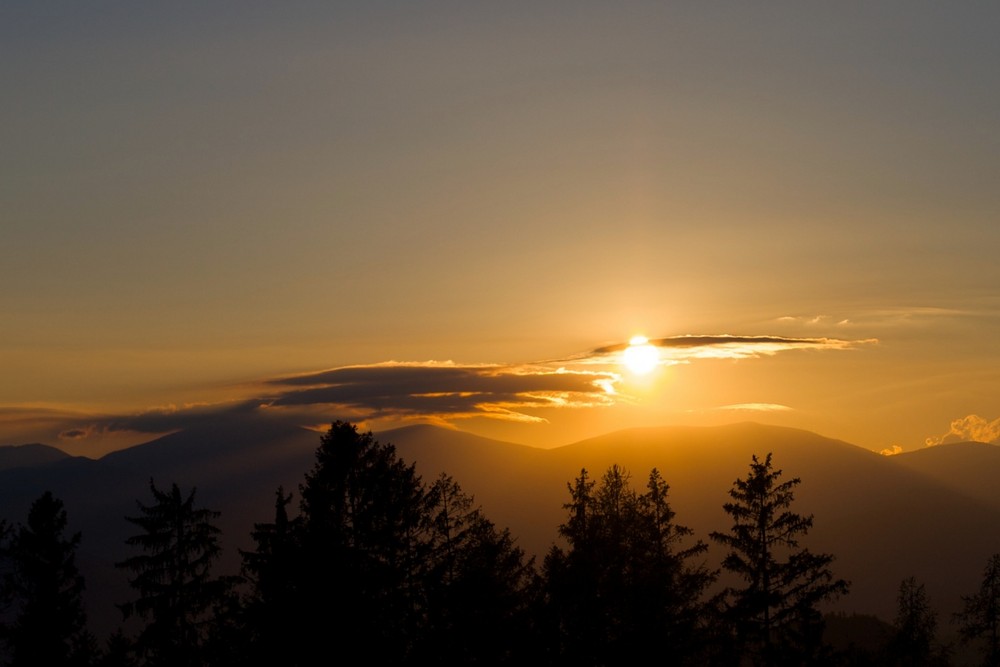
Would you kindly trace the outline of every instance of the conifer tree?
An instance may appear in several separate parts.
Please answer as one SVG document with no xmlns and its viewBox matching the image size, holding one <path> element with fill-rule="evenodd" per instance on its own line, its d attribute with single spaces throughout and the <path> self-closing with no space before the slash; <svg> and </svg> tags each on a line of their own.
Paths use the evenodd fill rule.
<svg viewBox="0 0 1000 667">
<path fill-rule="evenodd" d="M 808 660 L 821 644 L 822 618 L 818 605 L 822 602 L 847 593 L 849 584 L 841 579 L 835 579 L 829 567 L 834 557 L 828 554 L 814 554 L 799 544 L 799 540 L 812 527 L 813 517 L 800 515 L 789 509 L 794 499 L 793 489 L 801 480 L 778 481 L 783 471 L 772 468 L 772 456 L 769 452 L 763 462 L 753 455 L 748 477 L 735 480 L 729 494 L 733 500 L 722 505 L 734 522 L 729 533 L 713 532 L 711 538 L 729 549 L 722 567 L 743 581 L 743 585 L 726 588 L 725 617 L 734 627 L 737 644 L 742 655 L 756 664 L 766 665 L 792 663 Z"/>
<path fill-rule="evenodd" d="M 119 627 L 106 639 L 105 648 L 99 659 L 95 662 L 94 667 L 139 667 L 135 657 L 134 643 L 132 639 L 125 635 L 124 630 Z"/>
<path fill-rule="evenodd" d="M 257 525 L 252 535 L 256 549 L 243 553 L 245 575 L 250 586 L 246 609 L 247 630 L 253 644 L 249 664 L 275 664 L 274 655 L 285 666 L 316 665 L 316 655 L 360 653 L 372 664 L 504 664 L 517 660 L 519 643 L 526 636 L 528 588 L 535 580 L 534 569 L 507 531 L 497 529 L 451 477 L 444 475 L 428 489 L 410 464 L 402 461 L 391 444 L 378 442 L 370 432 L 362 433 L 351 423 L 336 421 L 321 438 L 314 464 L 299 487 L 299 515 L 289 517 L 290 496 L 278 489 L 274 523 Z"/>
<path fill-rule="evenodd" d="M 982 581 L 978 592 L 970 596 L 963 596 L 964 609 L 955 616 L 960 623 L 960 631 L 963 638 L 968 641 L 980 640 L 983 644 L 983 665 L 987 667 L 1000 667 L 1000 554 L 992 554 L 984 571 Z"/>
<path fill-rule="evenodd" d="M 571 499 L 565 506 L 570 516 L 559 532 L 566 540 L 567 548 L 553 547 L 546 558 L 543 569 L 551 619 L 560 640 L 554 651 L 562 661 L 586 664 L 628 664 L 653 654 L 668 654 L 676 665 L 696 660 L 701 632 L 702 595 L 715 576 L 695 560 L 708 549 L 700 540 L 686 546 L 682 542 L 692 534 L 689 529 L 674 523 L 674 513 L 666 499 L 668 488 L 656 468 L 651 471 L 645 493 L 640 494 L 631 488 L 629 472 L 613 464 L 604 475 L 599 486 L 589 478 L 586 469 L 569 487 Z"/>
<path fill-rule="evenodd" d="M 419 660 L 441 665 L 496 664 L 523 664 L 525 641 L 530 630 L 529 613 L 530 588 L 534 581 L 533 561 L 526 559 L 523 550 L 517 547 L 508 530 L 499 530 L 450 476 L 443 473 L 428 490 L 425 530 L 428 548 L 422 567 L 423 604 L 425 611 L 421 633 Z"/>
<path fill-rule="evenodd" d="M 212 576 L 212 567 L 220 554 L 219 536 L 221 531 L 213 524 L 220 512 L 195 506 L 195 489 L 184 495 L 175 482 L 168 491 L 158 489 L 151 478 L 149 485 L 154 503 L 146 505 L 138 501 L 139 516 L 125 518 L 143 531 L 125 540 L 127 544 L 138 548 L 141 552 L 115 565 L 131 573 L 130 583 L 137 593 L 135 599 L 120 605 L 124 617 L 140 616 L 147 621 L 136 642 L 137 651 L 144 656 L 147 665 L 193 666 L 205 663 L 204 650 L 216 609 L 228 596 L 231 580 Z"/>
<path fill-rule="evenodd" d="M 583 468 L 577 478 L 567 485 L 571 500 L 563 506 L 569 513 L 566 523 L 559 526 L 559 534 L 566 540 L 566 548 L 552 546 L 543 563 L 543 576 L 547 599 L 546 618 L 548 626 L 546 634 L 554 643 L 549 649 L 555 662 L 588 664 L 588 657 L 591 661 L 607 642 L 600 637 L 602 628 L 599 590 L 602 578 L 599 566 L 595 510 L 594 489 L 596 482 L 589 477 L 589 471 Z"/>
<path fill-rule="evenodd" d="M 425 554 L 421 536 L 426 503 L 425 490 L 413 465 L 402 462 L 392 445 L 379 443 L 370 432 L 361 434 L 351 423 L 336 421 L 321 438 L 314 466 L 300 486 L 301 550 L 297 584 L 304 613 L 299 616 L 301 661 L 310 661 L 314 645 L 323 646 L 336 638 L 364 646 L 372 661 L 399 663 L 406 659 L 414 643 L 420 600 L 418 566 Z"/>
<path fill-rule="evenodd" d="M 11 667 L 41 665 L 57 667 L 61 665 L 82 664 L 90 659 L 95 651 L 93 638 L 85 629 L 86 619 L 83 607 L 84 579 L 75 565 L 76 551 L 81 539 L 80 533 L 64 536 L 68 521 L 63 502 L 47 491 L 31 505 L 26 523 L 11 531 L 0 526 L 0 541 L 7 565 L 0 585 L 13 621 L 5 628 L 3 639 L 7 645 Z"/>
<path fill-rule="evenodd" d="M 280 487 L 276 491 L 274 523 L 258 523 L 251 534 L 256 550 L 241 551 L 244 576 L 250 587 L 245 606 L 245 626 L 248 636 L 244 638 L 249 645 L 247 660 L 252 664 L 268 665 L 281 664 L 288 654 L 288 643 L 295 634 L 297 600 L 296 577 L 299 555 L 298 546 L 300 519 L 288 517 L 287 508 L 293 496 Z"/>
<path fill-rule="evenodd" d="M 701 539 L 695 540 L 691 529 L 674 521 L 675 513 L 668 501 L 669 486 L 654 467 L 647 480 L 646 491 L 638 496 L 641 538 L 636 549 L 636 574 L 631 584 L 640 603 L 634 624 L 638 636 L 645 642 L 647 637 L 656 637 L 656 644 L 672 648 L 680 665 L 682 656 L 698 663 L 705 648 L 705 620 L 711 601 L 703 599 L 707 589 L 716 579 L 717 573 L 709 570 L 703 562 L 709 548 Z M 636 650 L 640 655 L 655 649 L 656 645 L 639 643 Z"/>
<path fill-rule="evenodd" d="M 937 625 L 937 614 L 931 606 L 923 583 L 918 582 L 915 577 L 911 576 L 901 580 L 897 600 L 897 611 L 895 622 L 896 633 L 890 642 L 888 648 L 888 663 L 902 667 L 914 667 L 938 664 L 945 661 L 935 653 L 934 647 Z"/>
</svg>

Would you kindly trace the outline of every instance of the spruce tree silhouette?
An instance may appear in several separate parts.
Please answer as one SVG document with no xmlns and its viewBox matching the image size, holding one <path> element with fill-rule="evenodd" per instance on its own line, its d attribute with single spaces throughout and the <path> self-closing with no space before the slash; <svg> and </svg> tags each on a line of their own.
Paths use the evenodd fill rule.
<svg viewBox="0 0 1000 667">
<path fill-rule="evenodd" d="M 946 665 L 948 661 L 945 655 L 935 650 L 937 623 L 937 614 L 931 606 L 923 583 L 917 581 L 915 577 L 911 576 L 903 579 L 900 583 L 897 599 L 897 612 L 894 624 L 896 631 L 887 648 L 887 664 L 902 667 L 916 667 L 936 665 Z"/>
<path fill-rule="evenodd" d="M 75 565 L 76 551 L 81 539 L 81 533 L 64 536 L 68 521 L 63 502 L 47 491 L 31 505 L 26 524 L 10 532 L 4 527 L 0 533 L 8 533 L 2 541 L 2 555 L 8 566 L 0 583 L 14 620 L 4 629 L 3 638 L 7 645 L 10 667 L 44 665 L 58 666 L 85 663 L 94 655 L 95 641 L 85 628 L 86 619 L 83 607 L 84 579 Z"/>
<path fill-rule="evenodd" d="M 689 529 L 674 523 L 674 513 L 667 500 L 668 487 L 656 469 L 651 471 L 645 493 L 639 494 L 630 487 L 630 474 L 613 464 L 604 475 L 599 486 L 589 478 L 585 468 L 569 488 L 571 499 L 564 507 L 570 512 L 567 522 L 558 529 L 567 542 L 567 548 L 552 547 L 543 565 L 550 629 L 556 633 L 557 643 L 552 649 L 557 662 L 600 665 L 637 663 L 650 655 L 669 655 L 673 664 L 695 664 L 701 660 L 703 594 L 715 576 L 696 560 L 708 550 L 701 540 L 685 546 L 681 543 L 692 535 Z"/>
<path fill-rule="evenodd" d="M 250 589 L 244 602 L 244 641 L 249 647 L 246 653 L 246 662 L 256 665 L 268 665 L 283 664 L 288 654 L 288 643 L 295 635 L 297 599 L 296 576 L 300 556 L 298 546 L 300 522 L 298 518 L 289 518 L 287 508 L 293 496 L 280 487 L 276 491 L 274 523 L 256 523 L 251 534 L 256 549 L 242 551 L 243 575 Z"/>
<path fill-rule="evenodd" d="M 120 606 L 125 619 L 138 615 L 148 621 L 136 640 L 136 648 L 149 666 L 192 667 L 206 663 L 205 645 L 215 619 L 213 612 L 226 600 L 232 581 L 211 575 L 212 566 L 220 555 L 219 530 L 212 522 L 220 512 L 194 506 L 195 489 L 184 495 L 175 482 L 168 491 L 159 490 L 150 478 L 149 486 L 154 502 L 148 506 L 136 500 L 140 515 L 125 518 L 143 531 L 127 539 L 126 544 L 140 549 L 140 553 L 115 565 L 133 574 L 129 581 L 139 597 Z"/>
<path fill-rule="evenodd" d="M 398 459 L 393 445 L 379 443 L 370 432 L 361 434 L 351 423 L 336 421 L 321 438 L 314 466 L 300 486 L 301 535 L 296 588 L 299 593 L 299 636 L 291 664 L 310 664 L 314 656 L 337 647 L 348 647 L 376 663 L 400 663 L 408 659 L 419 623 L 420 592 L 416 566 L 424 555 L 421 532 L 427 494 L 413 466 Z"/>
<path fill-rule="evenodd" d="M 533 560 L 528 560 L 507 529 L 499 530 L 450 476 L 443 473 L 428 490 L 425 529 L 428 549 L 421 565 L 421 577 L 425 612 L 416 661 L 439 665 L 483 665 L 522 664 L 533 657 L 529 653 L 531 587 L 535 582 Z"/>
<path fill-rule="evenodd" d="M 743 586 L 729 586 L 725 591 L 724 619 L 733 627 L 738 651 L 745 661 L 761 665 L 806 664 L 821 646 L 823 623 L 818 604 L 847 593 L 849 586 L 843 579 L 835 579 L 829 568 L 834 556 L 827 554 L 814 554 L 799 545 L 800 538 L 812 527 L 813 517 L 800 515 L 789 510 L 794 498 L 793 488 L 802 481 L 797 478 L 779 482 L 782 471 L 772 468 L 772 456 L 769 452 L 763 462 L 754 455 L 746 478 L 735 480 L 729 494 L 733 500 L 722 505 L 734 522 L 729 533 L 713 532 L 711 538 L 729 549 L 722 567 L 744 581 Z"/>
<path fill-rule="evenodd" d="M 423 484 L 414 467 L 398 458 L 394 445 L 379 442 L 348 422 L 336 421 L 320 439 L 314 464 L 299 487 L 299 515 L 291 519 L 285 510 L 290 500 L 279 488 L 274 523 L 257 525 L 252 536 L 257 549 L 244 553 L 244 570 L 252 588 L 248 601 L 248 631 L 256 643 L 250 659 L 252 664 L 275 664 L 271 657 L 280 654 L 280 665 L 315 665 L 316 655 L 362 657 L 374 664 L 523 664 L 529 623 L 527 607 L 535 571 L 507 530 L 498 530 L 450 476 L 443 475 L 429 488 Z"/>
</svg>

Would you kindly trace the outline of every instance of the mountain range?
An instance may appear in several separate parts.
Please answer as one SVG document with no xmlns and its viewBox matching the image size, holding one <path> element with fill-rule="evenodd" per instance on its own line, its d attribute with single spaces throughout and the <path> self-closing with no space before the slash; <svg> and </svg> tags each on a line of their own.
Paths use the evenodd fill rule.
<svg viewBox="0 0 1000 667">
<path fill-rule="evenodd" d="M 559 540 L 558 527 L 566 518 L 567 487 L 584 469 L 597 481 L 612 463 L 630 472 L 633 485 L 641 491 L 654 466 L 670 486 L 670 498 L 677 522 L 695 530 L 692 538 L 709 542 L 708 563 L 717 568 L 725 553 L 707 537 L 711 531 L 727 531 L 731 524 L 722 508 L 735 479 L 747 476 L 752 456 L 771 454 L 783 481 L 798 477 L 792 511 L 814 515 L 814 525 L 801 544 L 814 551 L 834 554 L 833 574 L 851 581 L 851 594 L 832 604 L 830 610 L 871 614 L 892 621 L 900 580 L 911 575 L 923 583 L 945 626 L 964 596 L 976 591 L 988 557 L 1000 549 L 1000 448 L 982 443 L 954 443 L 886 457 L 849 443 L 800 430 L 749 422 L 717 427 L 663 427 L 627 429 L 551 449 L 530 447 L 428 425 L 418 425 L 374 434 L 380 442 L 387 442 L 429 482 L 444 472 L 452 476 L 498 526 L 508 528 L 527 553 L 540 559 Z M 137 531 L 124 517 L 138 514 L 137 502 L 151 503 L 150 482 L 162 489 L 175 482 L 184 490 L 196 489 L 196 504 L 222 512 L 218 522 L 225 538 L 220 574 L 239 571 L 239 548 L 249 548 L 253 523 L 272 520 L 277 486 L 294 493 L 312 464 L 320 433 L 270 421 L 240 419 L 200 425 L 96 459 L 69 456 L 44 444 L 0 448 L 0 517 L 11 523 L 24 522 L 32 501 L 48 489 L 65 503 L 71 530 L 82 532 L 77 561 L 87 580 L 88 615 L 98 636 L 109 633 L 121 620 L 114 605 L 131 597 L 124 573 L 112 565 L 132 554 L 124 540 Z"/>
</svg>

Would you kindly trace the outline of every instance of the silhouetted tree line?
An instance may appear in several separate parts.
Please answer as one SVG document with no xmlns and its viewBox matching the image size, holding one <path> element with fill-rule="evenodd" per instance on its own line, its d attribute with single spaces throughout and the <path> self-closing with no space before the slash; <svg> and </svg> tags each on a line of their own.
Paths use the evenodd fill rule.
<svg viewBox="0 0 1000 667">
<path fill-rule="evenodd" d="M 139 618 L 142 629 L 132 637 L 119 630 L 101 646 L 86 629 L 83 601 L 84 582 L 74 562 L 80 534 L 66 535 L 67 517 L 62 502 L 47 492 L 33 503 L 25 525 L 0 525 L 0 665 L 162 666 L 311 665 L 356 660 L 383 665 L 629 665 L 650 660 L 672 665 L 947 665 L 950 652 L 935 642 L 936 618 L 921 584 L 911 577 L 901 581 L 896 621 L 880 645 L 835 650 L 824 642 L 822 603 L 848 593 L 848 583 L 831 574 L 832 554 L 814 554 L 800 544 L 813 519 L 791 511 L 797 478 L 783 482 L 770 457 L 752 459 L 747 477 L 735 480 L 724 508 L 733 525 L 709 536 L 726 550 L 721 572 L 706 565 L 707 545 L 676 521 L 660 471 L 652 469 L 642 492 L 633 488 L 629 472 L 613 465 L 597 481 L 584 469 L 568 486 L 567 518 L 558 529 L 564 545 L 552 547 L 539 566 L 518 547 L 508 530 L 497 528 L 447 474 L 428 484 L 386 444 L 344 422 L 335 422 L 321 438 L 314 465 L 298 488 L 298 503 L 283 488 L 276 489 L 273 521 L 254 525 L 239 576 L 217 576 L 212 569 L 220 554 L 218 513 L 195 504 L 195 490 L 161 489 L 150 479 L 150 503 L 137 502 L 137 515 L 126 517 L 138 532 L 127 540 L 134 554 L 116 565 L 128 574 L 134 596 L 120 605 L 123 619 Z M 980 642 L 984 665 L 1000 665 L 1000 554 L 989 560 L 979 592 L 964 598 L 964 611 L 957 616 L 963 639 Z M 716 586 L 725 572 L 729 586 Z"/>
</svg>

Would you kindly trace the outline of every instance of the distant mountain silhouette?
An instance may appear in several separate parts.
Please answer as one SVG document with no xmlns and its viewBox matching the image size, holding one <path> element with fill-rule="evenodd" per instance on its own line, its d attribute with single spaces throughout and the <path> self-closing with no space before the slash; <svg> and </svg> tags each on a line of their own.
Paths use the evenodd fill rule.
<svg viewBox="0 0 1000 667">
<path fill-rule="evenodd" d="M 12 468 L 26 467 L 45 464 L 69 458 L 68 454 L 57 448 L 37 443 L 13 446 L 0 446 L 0 470 L 6 470 Z"/>
<path fill-rule="evenodd" d="M 1000 549 L 1000 485 L 988 483 L 1000 478 L 1000 450 L 968 443 L 890 457 L 806 431 L 749 423 L 717 427 L 675 427 L 628 429 L 552 449 L 538 449 L 431 426 L 413 426 L 375 434 L 380 441 L 391 443 L 428 483 L 442 471 L 451 474 L 498 526 L 507 527 L 529 553 L 542 556 L 557 539 L 557 526 L 566 519 L 567 485 L 585 466 L 595 480 L 614 462 L 631 472 L 633 484 L 641 489 L 654 465 L 668 484 L 677 522 L 695 529 L 695 537 L 708 541 L 709 531 L 730 529 L 722 507 L 734 480 L 746 475 L 752 455 L 773 452 L 775 467 L 784 471 L 783 479 L 800 478 L 794 511 L 815 514 L 815 526 L 803 541 L 811 550 L 835 554 L 834 574 L 852 581 L 851 593 L 834 608 L 892 619 L 900 579 L 912 575 L 925 582 L 931 599 L 946 615 L 959 608 L 959 595 L 974 592 L 987 557 Z M 84 532 L 78 557 L 87 581 L 87 606 L 96 632 L 106 634 L 121 621 L 113 605 L 131 596 L 124 575 L 111 564 L 131 554 L 123 542 L 135 529 L 123 517 L 137 514 L 136 501 L 150 502 L 149 481 L 197 488 L 196 503 L 221 511 L 226 553 L 219 572 L 237 572 L 240 548 L 248 547 L 253 523 L 272 519 L 275 488 L 280 484 L 298 496 L 298 485 L 312 465 L 320 433 L 270 421 L 241 418 L 205 424 L 94 460 L 64 456 L 52 462 L 0 471 L 0 516 L 23 522 L 32 501 L 48 489 L 65 502 L 71 529 Z M 724 554 L 711 544 L 708 559 L 714 567 Z"/>
<path fill-rule="evenodd" d="M 1000 497 L 1000 446 L 978 442 L 961 442 L 951 444 L 939 445 L 897 455 L 891 457 L 894 463 L 952 488 L 958 492 L 987 503 L 996 503 Z"/>
</svg>

